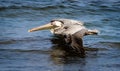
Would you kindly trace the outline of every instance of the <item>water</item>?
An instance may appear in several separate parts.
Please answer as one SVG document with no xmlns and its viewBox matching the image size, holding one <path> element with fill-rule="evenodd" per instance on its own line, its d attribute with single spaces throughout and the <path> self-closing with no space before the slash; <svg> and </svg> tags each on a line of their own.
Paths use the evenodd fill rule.
<svg viewBox="0 0 120 71">
<path fill-rule="evenodd" d="M 120 1 L 118 0 L 0 0 L 0 71 L 119 71 L 120 69 L 120 16 Z M 86 49 L 86 56 L 85 58 L 73 57 L 61 57 L 62 52 L 59 50 L 59 46 L 55 45 L 51 40 L 55 37 L 48 31 L 41 31 L 32 33 L 28 33 L 27 30 L 34 27 L 48 23 L 51 19 L 55 19 L 53 18 L 66 18 L 78 20 L 85 22 L 85 26 L 88 28 L 95 29 L 101 30 L 100 31 L 99 35 L 89 36 L 84 37 L 83 42 L 84 40 L 84 46 Z"/>
</svg>

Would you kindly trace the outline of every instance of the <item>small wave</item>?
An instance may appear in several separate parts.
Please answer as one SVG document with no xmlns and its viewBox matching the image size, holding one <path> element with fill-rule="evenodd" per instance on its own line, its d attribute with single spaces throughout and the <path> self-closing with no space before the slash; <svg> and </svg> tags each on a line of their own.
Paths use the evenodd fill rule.
<svg viewBox="0 0 120 71">
<path fill-rule="evenodd" d="M 14 52 L 20 52 L 24 53 L 22 52 L 26 53 L 24 52 L 34 53 L 38 53 L 47 54 L 51 52 L 50 50 L 31 50 L 19 49 L 0 49 L 0 51 L 1 51 Z"/>
<path fill-rule="evenodd" d="M 101 42 L 101 44 L 104 44 L 109 46 L 110 47 L 116 48 L 120 48 L 120 42 Z"/>
<path fill-rule="evenodd" d="M 111 64 L 107 65 L 109 64 L 103 65 L 102 64 L 103 67 L 114 68 L 119 68 L 120 66 L 120 64 L 116 64 L 118 63 L 114 64 Z"/>
<path fill-rule="evenodd" d="M 0 10 L 13 9 L 26 9 L 39 10 L 52 9 L 60 8 L 64 8 L 68 6 L 67 5 L 61 4 L 52 4 L 46 5 L 48 4 L 44 5 L 40 4 L 36 5 L 35 4 L 29 5 L 31 4 L 23 5 L 25 4 L 17 5 L 18 4 L 12 5 L 12 4 L 7 6 L 5 5 L 0 5 Z"/>
<path fill-rule="evenodd" d="M 39 42 L 42 41 L 47 41 L 51 39 L 48 38 L 36 37 L 27 37 L 25 38 L 12 39 L 10 38 L 6 39 L 2 39 L 0 40 L 0 44 L 12 44 L 21 42 L 25 42 L 29 43 L 27 42 L 39 41 Z"/>
<path fill-rule="evenodd" d="M 100 51 L 105 50 L 111 50 L 116 49 L 120 49 L 120 42 L 99 42 L 94 44 L 86 46 L 85 49 L 88 51 L 93 51 L 102 50 Z M 111 48 L 112 48 L 113 49 L 111 49 Z"/>
<path fill-rule="evenodd" d="M 115 12 L 119 12 L 119 8 L 115 7 L 110 7 L 112 8 L 102 8 L 99 10 L 104 11 Z"/>
</svg>

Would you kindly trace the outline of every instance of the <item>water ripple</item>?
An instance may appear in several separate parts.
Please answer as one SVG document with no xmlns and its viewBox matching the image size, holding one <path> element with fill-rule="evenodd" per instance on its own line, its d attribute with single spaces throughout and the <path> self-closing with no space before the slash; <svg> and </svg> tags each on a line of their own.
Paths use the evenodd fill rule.
<svg viewBox="0 0 120 71">
<path fill-rule="evenodd" d="M 15 39 L 8 39 L 10 38 L 6 39 L 2 39 L 0 40 L 0 44 L 10 44 L 22 42 L 23 43 L 27 42 L 31 42 L 40 41 L 38 42 L 45 41 L 49 41 L 51 39 L 47 38 L 37 37 L 29 37 L 25 38 Z"/>
</svg>

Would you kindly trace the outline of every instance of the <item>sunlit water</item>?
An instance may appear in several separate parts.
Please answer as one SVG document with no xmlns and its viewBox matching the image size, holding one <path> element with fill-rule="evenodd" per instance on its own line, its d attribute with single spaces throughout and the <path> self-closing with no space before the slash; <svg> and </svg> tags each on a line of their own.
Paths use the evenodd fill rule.
<svg viewBox="0 0 120 71">
<path fill-rule="evenodd" d="M 119 71 L 120 69 L 120 1 L 118 0 L 0 0 L 0 71 Z M 86 47 L 86 56 L 85 58 L 75 57 L 61 57 L 60 55 L 61 51 L 57 48 L 60 48 L 51 41 L 54 37 L 49 31 L 41 31 L 32 33 L 28 33 L 27 30 L 34 27 L 48 23 L 51 19 L 55 19 L 53 18 L 66 18 L 78 20 L 84 22 L 86 27 L 92 29 L 97 29 L 101 31 L 98 35 L 90 36 L 86 36 L 83 38 L 84 44 L 85 49 Z"/>
</svg>

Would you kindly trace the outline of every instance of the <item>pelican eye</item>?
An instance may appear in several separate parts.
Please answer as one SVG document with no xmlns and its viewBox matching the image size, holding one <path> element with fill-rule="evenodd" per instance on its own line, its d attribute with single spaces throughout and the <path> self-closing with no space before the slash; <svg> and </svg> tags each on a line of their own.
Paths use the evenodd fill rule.
<svg viewBox="0 0 120 71">
<path fill-rule="evenodd" d="M 68 26 L 65 26 L 64 29 L 68 29 Z"/>
</svg>

